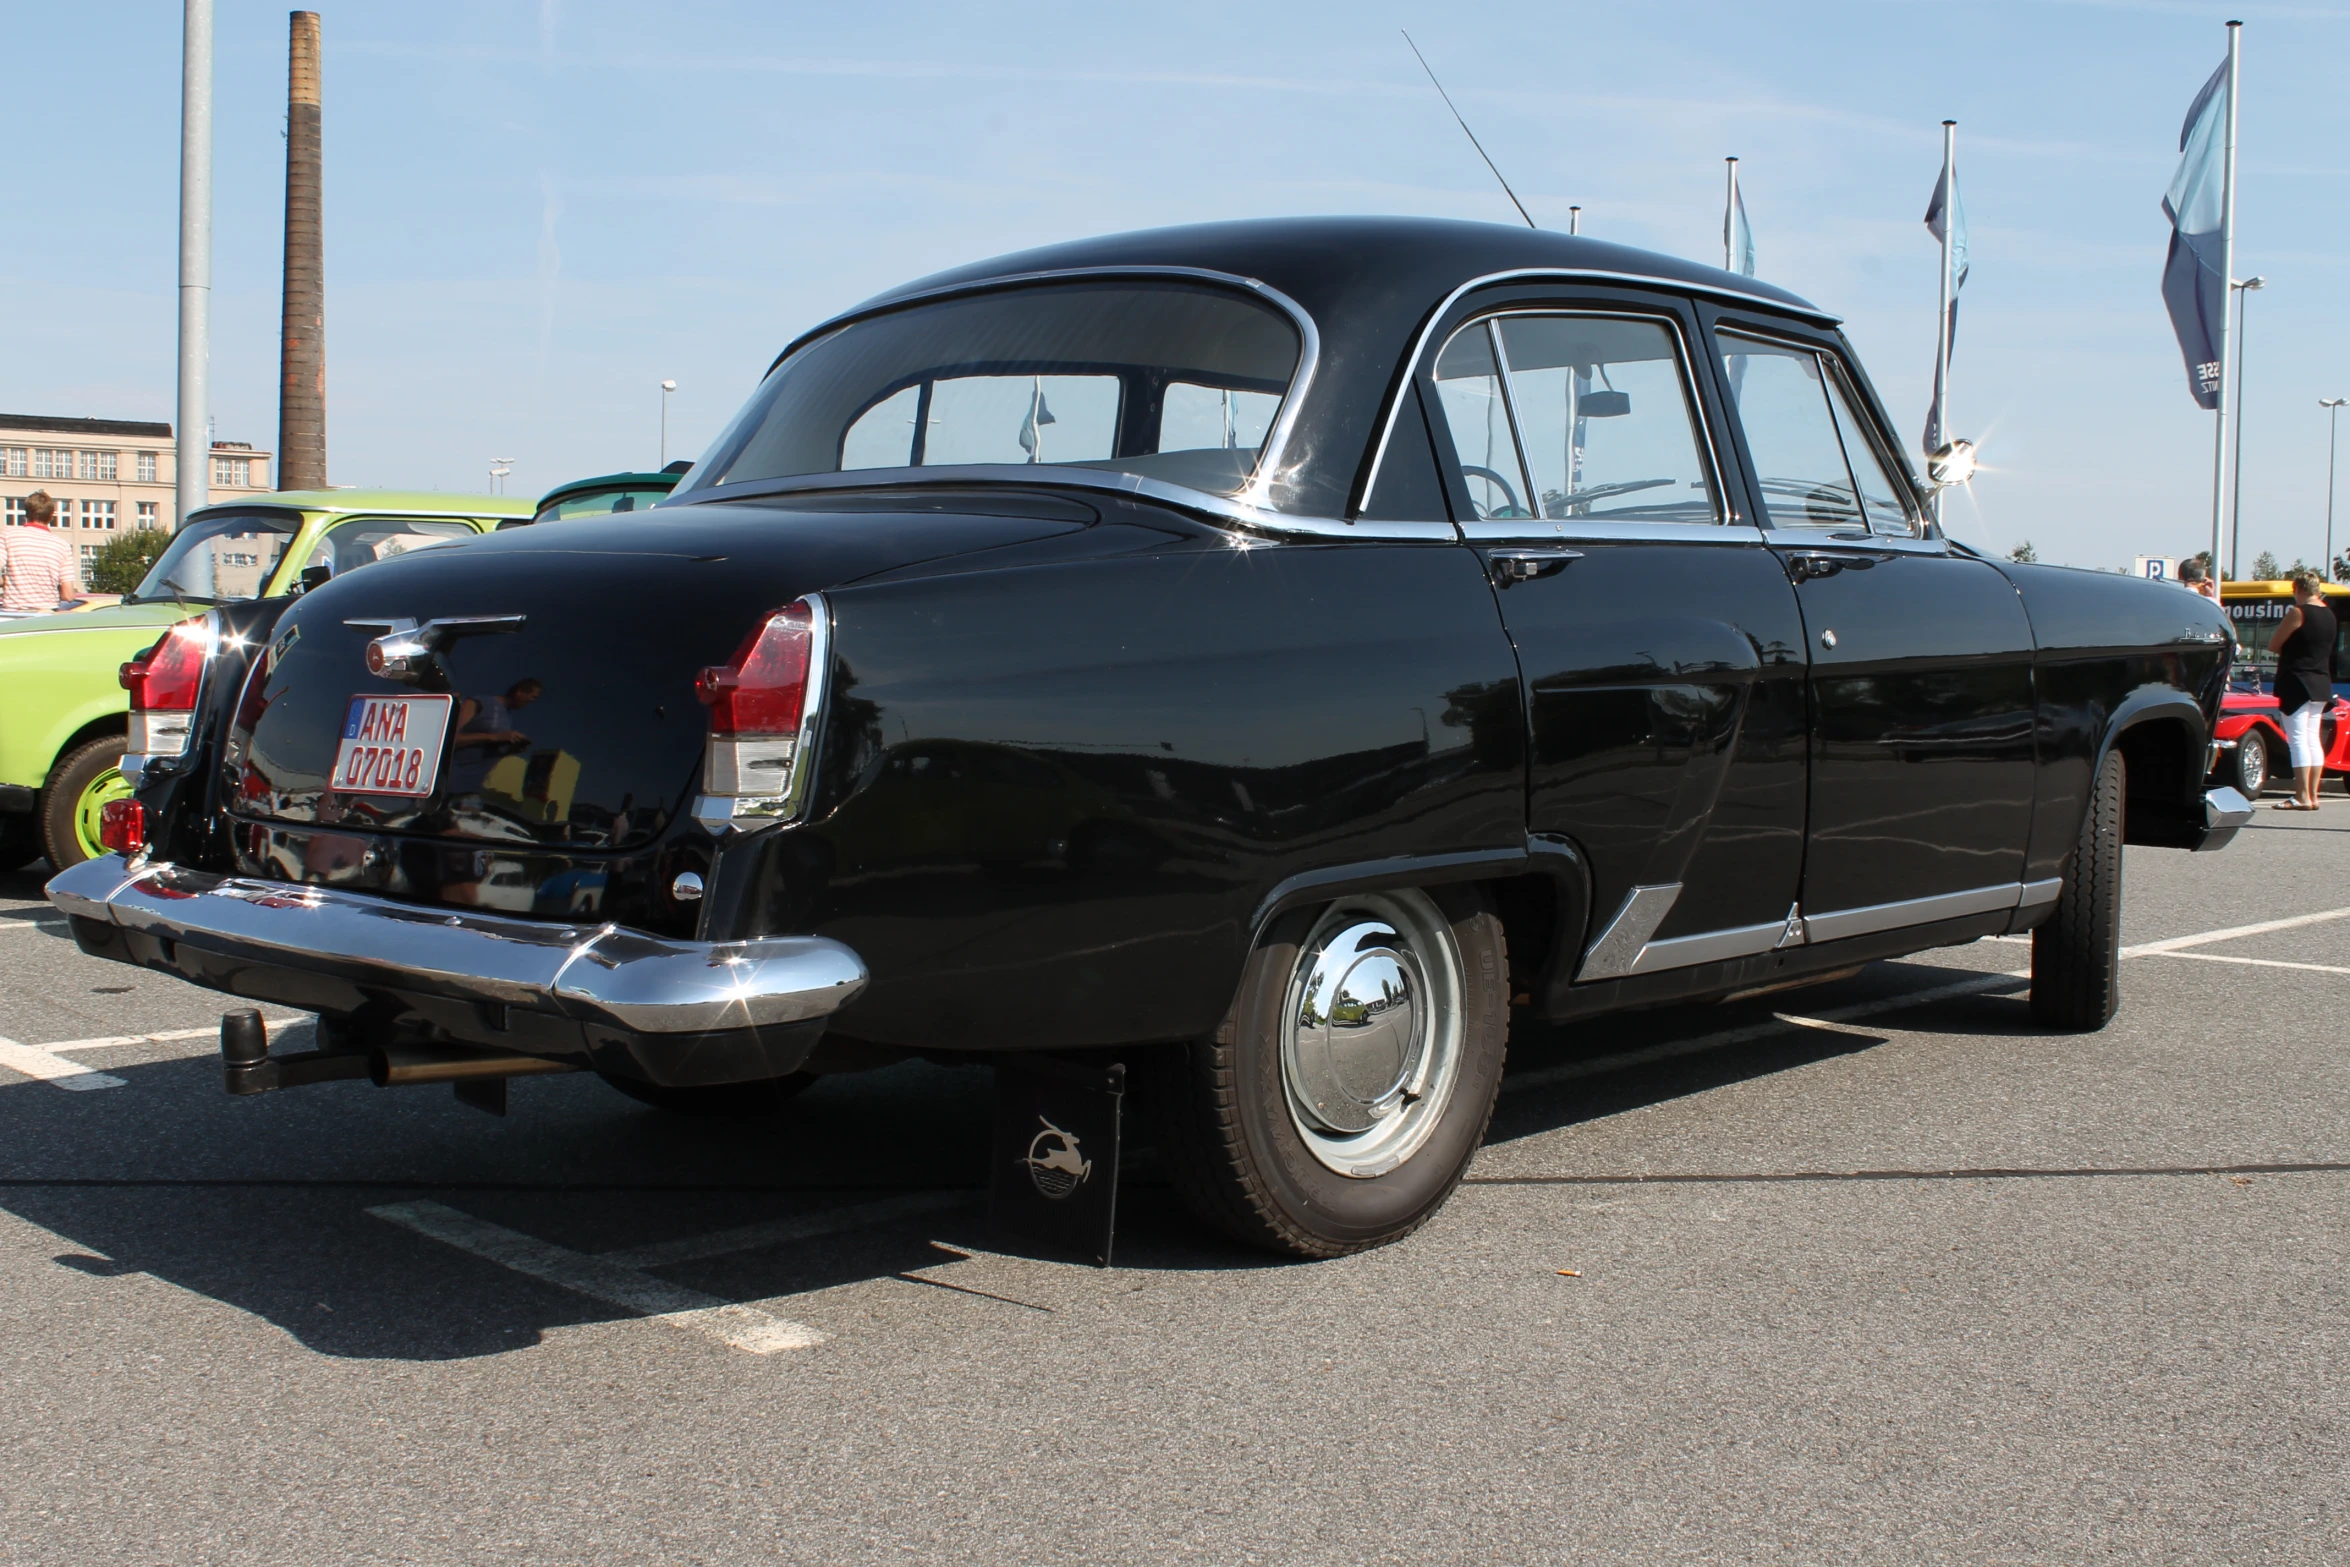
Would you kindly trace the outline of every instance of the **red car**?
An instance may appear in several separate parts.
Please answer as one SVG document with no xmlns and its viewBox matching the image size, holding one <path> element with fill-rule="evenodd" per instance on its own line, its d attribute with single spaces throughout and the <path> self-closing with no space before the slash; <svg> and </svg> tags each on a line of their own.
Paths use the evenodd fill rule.
<svg viewBox="0 0 2350 1567">
<path fill-rule="evenodd" d="M 2224 697 L 2216 734 L 2214 780 L 2234 786 L 2249 799 L 2257 799 L 2270 777 L 2289 777 L 2289 755 L 2277 699 L 2269 692 L 2230 690 Z M 2320 736 L 2324 748 L 2326 772 L 2330 775 L 2350 775 L 2350 702 L 2337 694 L 2321 723 Z M 2345 789 L 2350 792 L 2350 777 L 2345 777 Z"/>
</svg>

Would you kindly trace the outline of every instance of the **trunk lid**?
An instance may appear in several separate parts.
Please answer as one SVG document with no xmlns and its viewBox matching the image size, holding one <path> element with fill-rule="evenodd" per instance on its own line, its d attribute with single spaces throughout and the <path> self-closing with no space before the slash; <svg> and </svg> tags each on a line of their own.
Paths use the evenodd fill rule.
<svg viewBox="0 0 2350 1567">
<path fill-rule="evenodd" d="M 330 582 L 300 599 L 276 627 L 266 674 L 242 706 L 227 758 L 237 773 L 235 814 L 246 819 L 587 849 L 624 849 L 656 839 L 689 803 L 708 728 L 693 682 L 703 667 L 725 663 L 766 614 L 803 595 L 901 567 L 1013 545 L 1088 526 L 1096 514 L 1083 504 L 1040 493 L 1016 508 L 994 494 L 970 510 L 913 510 L 936 502 L 908 497 L 827 497 L 823 511 L 733 502 L 531 526 L 390 560 Z M 354 699 L 448 695 L 443 716 L 413 708 L 417 723 L 445 722 L 437 781 L 418 797 L 335 788 L 337 755 L 357 712 Z M 392 622 L 463 618 L 494 620 L 445 645 L 434 668 L 411 682 L 368 674 L 365 650 Z"/>
</svg>

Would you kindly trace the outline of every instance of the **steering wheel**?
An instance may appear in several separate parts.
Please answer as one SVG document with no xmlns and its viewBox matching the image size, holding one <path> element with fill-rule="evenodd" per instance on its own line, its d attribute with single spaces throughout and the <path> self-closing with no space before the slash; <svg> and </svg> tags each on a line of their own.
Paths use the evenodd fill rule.
<svg viewBox="0 0 2350 1567">
<path fill-rule="evenodd" d="M 1520 518 L 1530 515 L 1520 504 L 1510 484 L 1499 472 L 1486 467 L 1463 464 L 1462 469 L 1465 476 L 1482 478 L 1499 488 L 1508 501 L 1507 508 L 1503 511 L 1486 513 L 1487 517 Z"/>
</svg>

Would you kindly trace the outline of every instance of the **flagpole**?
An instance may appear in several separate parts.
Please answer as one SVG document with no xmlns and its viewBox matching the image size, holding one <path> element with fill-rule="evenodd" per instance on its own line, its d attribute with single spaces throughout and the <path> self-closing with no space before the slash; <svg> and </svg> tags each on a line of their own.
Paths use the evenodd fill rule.
<svg viewBox="0 0 2350 1567">
<path fill-rule="evenodd" d="M 1939 297 L 1935 391 L 1935 427 L 1943 445 L 1951 439 L 1948 400 L 1951 349 L 1950 316 L 1952 297 L 1957 198 L 1955 184 L 1955 119 L 1944 120 L 1944 163 L 1942 179 L 1941 267 Z M 1942 523 L 1942 495 L 1938 489 L 1932 500 L 1933 520 L 1938 528 Z"/>
<path fill-rule="evenodd" d="M 1724 270 L 1736 271 L 1733 253 L 1739 158 L 1733 156 L 1725 159 L 1727 175 L 1724 233 Z"/>
<path fill-rule="evenodd" d="M 2241 20 L 2228 21 L 2227 100 L 2222 193 L 2222 237 L 2223 307 L 2220 320 L 2220 371 L 2216 410 L 2212 537 L 2212 576 L 2217 579 L 2221 572 L 2229 424 L 2236 411 L 2229 397 L 2228 365 L 2233 342 L 2229 326 L 2234 276 L 2236 139 Z"/>
</svg>

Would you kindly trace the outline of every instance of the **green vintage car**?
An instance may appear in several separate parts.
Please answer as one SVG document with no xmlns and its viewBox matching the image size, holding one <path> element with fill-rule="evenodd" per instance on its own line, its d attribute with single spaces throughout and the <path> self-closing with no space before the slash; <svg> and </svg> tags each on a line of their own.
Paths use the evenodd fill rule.
<svg viewBox="0 0 2350 1567">
<path fill-rule="evenodd" d="M 337 574 L 398 553 L 456 543 L 533 513 L 533 504 L 522 498 L 359 490 L 289 491 L 192 512 L 137 590 L 112 607 L 0 621 L 0 871 L 17 869 L 44 854 L 59 869 L 99 854 L 96 823 L 103 803 L 129 793 L 118 768 L 125 745 L 128 699 L 118 680 L 118 670 L 172 624 L 217 604 L 293 592 L 312 569 Z"/>
</svg>

